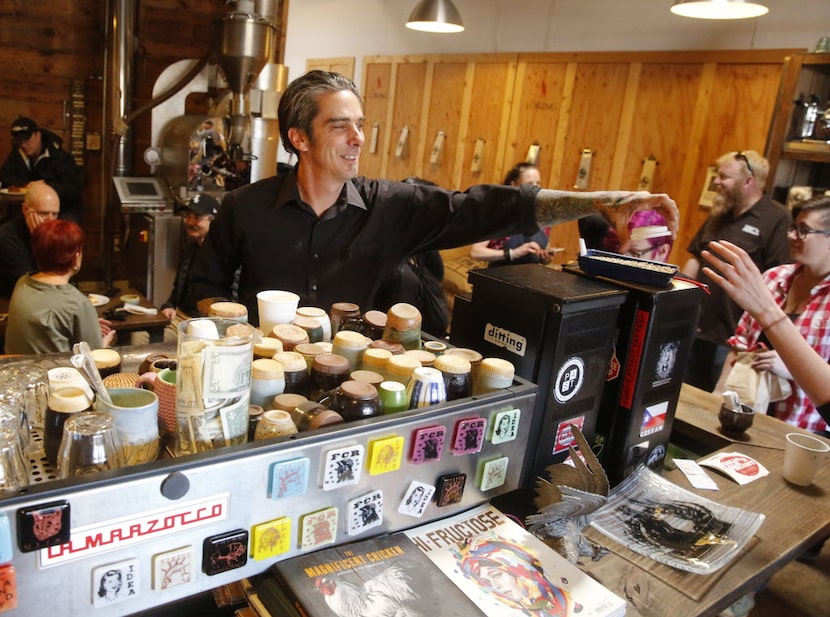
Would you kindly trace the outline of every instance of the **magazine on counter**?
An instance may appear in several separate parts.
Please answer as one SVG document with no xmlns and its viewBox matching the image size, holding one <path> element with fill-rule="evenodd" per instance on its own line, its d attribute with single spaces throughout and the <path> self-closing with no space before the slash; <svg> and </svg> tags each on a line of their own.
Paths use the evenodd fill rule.
<svg viewBox="0 0 830 617">
<path fill-rule="evenodd" d="M 259 594 L 273 615 L 292 614 L 283 612 L 288 603 L 304 617 L 479 617 L 484 614 L 401 532 L 367 539 L 298 556 L 276 563 L 270 570 L 272 577 L 267 586 L 269 592 Z M 274 580 L 281 589 L 274 589 Z"/>
<path fill-rule="evenodd" d="M 614 617 L 625 615 L 626 601 L 603 586 L 528 531 L 491 505 L 486 504 L 454 516 L 417 527 L 404 532 L 486 615 L 497 617 Z"/>
</svg>

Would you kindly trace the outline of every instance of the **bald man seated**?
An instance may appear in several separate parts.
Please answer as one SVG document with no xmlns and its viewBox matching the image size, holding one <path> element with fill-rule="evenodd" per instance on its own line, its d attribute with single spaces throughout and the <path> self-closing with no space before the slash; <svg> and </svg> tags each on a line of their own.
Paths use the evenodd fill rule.
<svg viewBox="0 0 830 617">
<path fill-rule="evenodd" d="M 21 216 L 13 216 L 0 226 L 0 297 L 9 298 L 18 279 L 26 273 L 36 271 L 37 268 L 31 246 L 31 234 L 34 229 L 45 221 L 58 218 L 60 204 L 57 192 L 42 180 L 29 183 L 24 201 L 21 206 Z"/>
</svg>

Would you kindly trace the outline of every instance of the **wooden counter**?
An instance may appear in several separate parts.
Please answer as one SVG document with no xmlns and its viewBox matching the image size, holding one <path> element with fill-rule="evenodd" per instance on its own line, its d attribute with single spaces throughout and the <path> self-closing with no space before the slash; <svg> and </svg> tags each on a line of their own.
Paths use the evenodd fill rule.
<svg viewBox="0 0 830 617">
<path fill-rule="evenodd" d="M 758 415 L 743 439 L 734 440 L 720 432 L 717 414 L 722 398 L 683 384 L 672 436 L 700 447 L 697 452 L 734 451 L 748 455 L 769 469 L 769 475 L 742 487 L 717 471 L 706 468 L 707 473 L 718 485 L 719 491 L 702 491 L 692 488 L 680 471 L 666 472 L 664 476 L 681 487 L 717 502 L 765 514 L 766 519 L 742 553 L 730 564 L 712 575 L 700 575 L 680 571 L 645 558 L 616 543 L 592 528 L 586 534 L 592 540 L 612 549 L 611 553 L 597 562 L 580 565 L 600 582 L 629 601 L 627 617 L 664 617 L 668 615 L 708 617 L 716 615 L 747 593 L 761 586 L 778 570 L 797 557 L 807 548 L 830 534 L 830 465 L 823 466 L 812 486 L 798 487 L 787 483 L 782 477 L 783 453 L 786 433 L 800 430 L 768 416 Z"/>
</svg>

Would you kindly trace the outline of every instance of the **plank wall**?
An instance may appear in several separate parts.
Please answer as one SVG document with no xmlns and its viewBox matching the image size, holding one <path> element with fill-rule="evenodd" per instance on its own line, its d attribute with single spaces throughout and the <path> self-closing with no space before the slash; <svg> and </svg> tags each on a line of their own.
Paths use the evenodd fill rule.
<svg viewBox="0 0 830 617">
<path fill-rule="evenodd" d="M 399 179 L 413 174 L 458 190 L 476 183 L 499 183 L 512 165 L 526 159 L 530 145 L 537 144 L 543 186 L 561 189 L 573 189 L 583 149 L 593 151 L 589 189 L 637 189 L 645 160 L 653 154 L 658 163 L 651 190 L 670 194 L 681 208 L 681 227 L 670 261 L 681 264 L 687 259 L 686 246 L 709 212 L 697 204 L 708 167 L 722 152 L 753 149 L 763 153 L 775 103 L 783 60 L 792 50 L 701 52 L 557 53 L 401 56 L 375 56 L 365 58 L 363 91 L 366 103 L 368 145 L 374 123 L 378 124 L 378 148 L 362 155 L 361 174 Z M 559 262 L 576 256 L 578 234 L 574 223 L 555 227 L 551 243 L 566 249 Z M 430 156 L 438 130 L 446 135 L 442 154 L 434 163 Z M 477 139 L 484 139 L 480 170 L 475 171 L 472 163 Z M 404 126 L 410 136 L 401 151 L 398 144 Z"/>
</svg>

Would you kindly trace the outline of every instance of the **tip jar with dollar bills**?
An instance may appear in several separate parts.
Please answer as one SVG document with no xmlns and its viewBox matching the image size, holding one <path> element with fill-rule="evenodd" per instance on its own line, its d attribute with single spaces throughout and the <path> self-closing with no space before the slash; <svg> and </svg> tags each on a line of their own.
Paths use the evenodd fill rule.
<svg viewBox="0 0 830 617">
<path fill-rule="evenodd" d="M 210 317 L 182 321 L 178 327 L 178 358 L 176 412 L 176 455 L 185 455 L 245 443 L 248 437 L 248 417 L 252 368 L 254 328 L 248 324 L 229 319 Z"/>
</svg>

